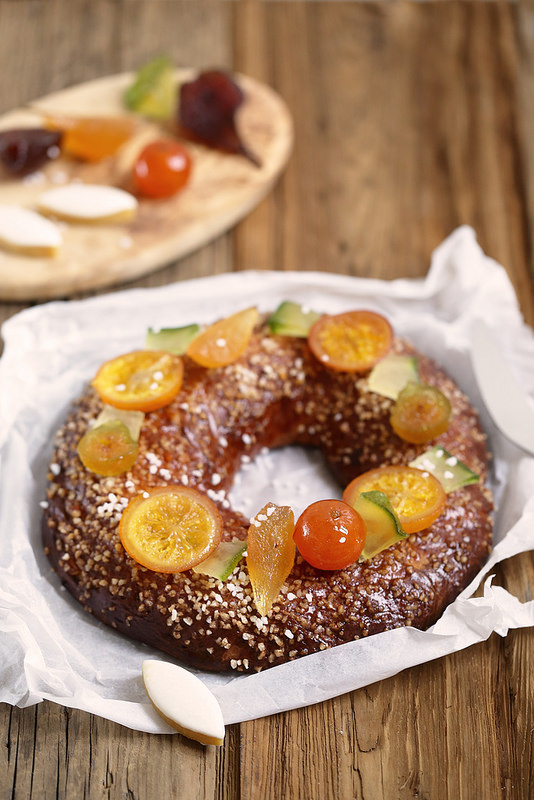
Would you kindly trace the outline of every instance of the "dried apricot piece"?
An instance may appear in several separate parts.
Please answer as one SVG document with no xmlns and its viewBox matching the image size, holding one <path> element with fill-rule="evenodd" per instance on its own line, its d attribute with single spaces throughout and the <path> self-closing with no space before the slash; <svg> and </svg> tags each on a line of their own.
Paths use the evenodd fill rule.
<svg viewBox="0 0 534 800">
<path fill-rule="evenodd" d="M 72 156 L 88 162 L 97 162 L 113 155 L 127 141 L 132 137 L 137 127 L 136 121 L 129 117 L 81 117 L 77 118 L 48 115 L 46 119 L 46 124 L 49 129 L 63 132 L 62 150 Z"/>
<path fill-rule="evenodd" d="M 171 573 L 183 572 L 198 564 L 214 551 L 221 539 L 222 531 L 222 518 L 216 506 L 208 497 L 193 489 L 179 485 L 155 488 L 133 499 L 123 512 L 119 526 L 120 539 L 127 553 L 136 561 L 147 568 L 158 572 Z"/>
<path fill-rule="evenodd" d="M 146 412 L 155 410 L 169 404 L 174 398 L 181 387 L 183 378 L 183 364 L 181 358 L 164 351 L 141 350 L 125 354 L 112 359 L 101 366 L 92 383 L 103 402 L 120 409 L 137 410 Z"/>
<path fill-rule="evenodd" d="M 252 307 L 236 313 L 216 322 L 208 327 L 191 342 L 186 350 L 186 354 L 197 363 L 205 367 L 212 368 L 227 366 L 237 360 L 246 350 L 259 317 L 258 308 Z"/>
<path fill-rule="evenodd" d="M 255 604 L 262 617 L 269 612 L 294 564 L 296 548 L 293 538 L 294 526 L 294 513 L 288 506 L 279 506 L 268 502 L 254 518 L 248 531 L 247 548 L 247 566 L 253 590 Z"/>
<path fill-rule="evenodd" d="M 363 372 L 370 369 L 388 353 L 393 341 L 393 332 L 390 324 L 385 317 L 375 312 L 366 310 L 357 310 L 334 315 L 323 315 L 311 328 L 308 338 L 309 346 L 316 358 L 326 366 L 334 370 L 348 372 Z"/>
</svg>

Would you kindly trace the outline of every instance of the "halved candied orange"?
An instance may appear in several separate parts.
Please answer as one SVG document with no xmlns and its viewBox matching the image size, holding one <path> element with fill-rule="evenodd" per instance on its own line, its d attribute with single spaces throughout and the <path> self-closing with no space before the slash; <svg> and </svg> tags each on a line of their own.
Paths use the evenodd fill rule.
<svg viewBox="0 0 534 800">
<path fill-rule="evenodd" d="M 418 444 L 430 441 L 448 429 L 452 410 L 450 401 L 440 390 L 432 386 L 415 382 L 409 382 L 400 392 L 392 409 L 390 419 L 392 427 L 396 434 L 405 441 Z"/>
<path fill-rule="evenodd" d="M 393 330 L 387 319 L 378 313 L 367 310 L 356 310 L 335 315 L 325 315 L 315 322 L 308 335 L 309 346 L 316 358 L 326 366 L 338 371 L 353 372 L 364 372 L 372 368 L 390 350 L 393 340 Z"/>
<path fill-rule="evenodd" d="M 166 573 L 176 573 L 185 571 L 200 563 L 214 551 L 221 539 L 222 531 L 222 518 L 216 506 L 208 497 L 193 489 L 175 485 L 149 490 L 133 499 L 123 512 L 119 525 L 120 539 L 127 553 L 136 561 L 151 570 Z"/>
<path fill-rule="evenodd" d="M 273 503 L 267 503 L 253 519 L 248 532 L 247 545 L 247 565 L 256 607 L 262 616 L 269 612 L 294 564 L 296 548 L 293 536 L 295 526 L 293 510 L 286 506 L 278 506 Z"/>
<path fill-rule="evenodd" d="M 343 500 L 353 507 L 360 494 L 364 492 L 379 491 L 388 497 L 403 529 L 407 533 L 412 533 L 428 528 L 441 514 L 446 504 L 446 494 L 441 483 L 429 472 L 403 465 L 394 465 L 381 467 L 366 472 L 353 480 L 346 488 L 343 494 Z"/>
<path fill-rule="evenodd" d="M 183 364 L 181 358 L 165 351 L 139 350 L 119 356 L 103 364 L 92 381 L 93 385 L 103 402 L 120 409 L 137 410 L 146 412 L 155 410 L 169 404 L 177 394 L 181 387 L 183 378 Z"/>
<path fill-rule="evenodd" d="M 137 442 L 133 439 L 126 425 L 119 420 L 111 420 L 88 430 L 80 440 L 77 447 L 79 457 L 85 467 L 96 474 L 109 477 L 122 474 L 132 467 L 136 460 L 139 449 Z"/>
<path fill-rule="evenodd" d="M 204 367 L 213 368 L 226 366 L 237 360 L 246 350 L 259 317 L 257 308 L 251 307 L 220 320 L 209 326 L 189 344 L 186 353 L 192 360 Z"/>
</svg>

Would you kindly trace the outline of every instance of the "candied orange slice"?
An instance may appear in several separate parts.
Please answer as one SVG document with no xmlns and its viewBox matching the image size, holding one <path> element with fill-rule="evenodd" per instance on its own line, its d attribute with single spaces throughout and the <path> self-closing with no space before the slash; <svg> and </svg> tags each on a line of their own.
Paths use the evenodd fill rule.
<svg viewBox="0 0 534 800">
<path fill-rule="evenodd" d="M 111 420 L 89 430 L 80 440 L 77 447 L 79 457 L 85 467 L 96 474 L 109 477 L 121 474 L 131 468 L 136 460 L 139 449 L 137 442 L 133 439 L 127 426 L 119 420 Z"/>
<path fill-rule="evenodd" d="M 393 341 L 393 333 L 390 323 L 380 314 L 366 310 L 356 310 L 331 316 L 325 315 L 315 322 L 308 335 L 308 343 L 315 357 L 328 367 L 338 371 L 353 372 L 363 372 L 372 368 L 389 350 Z"/>
<path fill-rule="evenodd" d="M 135 410 L 146 412 L 160 408 L 170 403 L 181 388 L 183 377 L 183 364 L 181 358 L 165 351 L 141 350 L 131 352 L 112 359 L 101 366 L 92 383 L 103 402 L 120 409 Z"/>
<path fill-rule="evenodd" d="M 252 335 L 253 330 L 259 320 L 259 314 L 257 308 L 251 307 L 216 322 L 208 327 L 191 342 L 186 351 L 187 355 L 197 363 L 205 367 L 212 368 L 227 366 L 237 360 L 246 351 Z"/>
<path fill-rule="evenodd" d="M 269 502 L 254 518 L 248 532 L 247 545 L 247 566 L 253 590 L 255 604 L 262 617 L 269 612 L 294 564 L 296 548 L 293 538 L 294 526 L 294 514 L 288 506 L 278 506 Z"/>
<path fill-rule="evenodd" d="M 396 434 L 405 441 L 418 444 L 430 441 L 448 429 L 452 410 L 450 400 L 438 389 L 430 385 L 410 382 L 400 392 L 392 409 L 390 419 L 392 427 Z"/>
<path fill-rule="evenodd" d="M 215 504 L 207 497 L 196 490 L 180 486 L 167 486 L 150 490 L 132 500 L 123 512 L 119 526 L 120 539 L 127 553 L 136 561 L 151 570 L 166 573 L 178 573 L 192 568 L 210 555 L 218 545 L 222 534 L 222 518 Z"/>
<path fill-rule="evenodd" d="M 126 141 L 132 137 L 137 128 L 137 122 L 129 117 L 68 117 L 50 115 L 46 116 L 46 124 L 48 128 L 63 131 L 62 147 L 63 151 L 79 159 L 90 162 L 96 162 L 113 155 Z"/>
<path fill-rule="evenodd" d="M 364 473 L 352 481 L 346 488 L 343 495 L 343 500 L 353 507 L 362 492 L 380 491 L 388 497 L 403 529 L 407 533 L 412 533 L 428 528 L 441 514 L 446 504 L 446 494 L 441 483 L 429 472 L 403 465 L 396 465 L 377 468 Z"/>
</svg>

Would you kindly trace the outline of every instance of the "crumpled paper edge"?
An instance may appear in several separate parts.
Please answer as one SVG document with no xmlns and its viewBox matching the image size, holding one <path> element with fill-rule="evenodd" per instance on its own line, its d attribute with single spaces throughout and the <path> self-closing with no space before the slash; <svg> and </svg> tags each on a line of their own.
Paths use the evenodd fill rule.
<svg viewBox="0 0 534 800">
<path fill-rule="evenodd" d="M 194 319 L 209 322 L 217 316 L 217 310 L 237 297 L 239 306 L 257 301 L 257 281 L 280 287 L 281 299 L 293 297 L 305 303 L 309 292 L 325 291 L 324 311 L 334 311 L 353 306 L 355 293 L 364 303 L 395 314 L 397 327 L 416 342 L 425 331 L 425 316 L 442 315 L 446 328 L 445 346 L 453 351 L 467 318 L 481 318 L 499 329 L 503 344 L 513 355 L 529 390 L 534 393 L 534 377 L 526 372 L 534 351 L 532 333 L 523 323 L 514 291 L 503 268 L 481 252 L 473 230 L 463 225 L 435 250 L 426 279 L 386 281 L 353 278 L 327 273 L 233 273 L 156 289 L 126 291 L 78 302 L 52 303 L 23 311 L 4 325 L 5 352 L 0 364 L 0 478 L 3 496 L 18 496 L 20 475 L 10 475 L 7 466 L 24 451 L 24 441 L 11 430 L 24 407 L 25 383 L 5 386 L 2 379 L 12 372 L 12 361 L 21 353 L 39 352 L 51 314 L 65 332 L 65 347 L 54 354 L 56 367 L 60 372 L 62 359 L 71 359 L 68 343 L 69 325 L 90 329 L 92 314 L 110 309 L 110 325 L 100 332 L 91 332 L 86 349 L 78 347 L 81 389 L 90 367 L 102 362 L 108 342 L 128 341 L 128 319 L 135 307 L 135 324 L 142 329 L 153 323 L 149 308 L 174 292 L 197 303 Z M 486 640 L 495 631 L 504 637 L 509 629 L 534 625 L 534 602 L 520 603 L 513 595 L 485 580 L 483 597 L 470 597 L 490 570 L 503 559 L 534 547 L 533 507 L 525 498 L 503 494 L 502 503 L 516 509 L 524 501 L 523 511 L 502 536 L 484 569 L 427 633 L 404 627 L 338 647 L 254 675 L 236 676 L 210 687 L 220 702 L 226 725 L 288 710 L 337 696 L 393 675 L 402 670 Z M 18 657 L 1 670 L 0 700 L 6 699 L 6 688 L 18 684 L 17 705 L 26 706 L 44 699 L 94 713 L 134 729 L 167 733 L 171 730 L 140 697 L 139 685 L 119 699 L 98 691 L 99 680 L 66 674 L 50 675 L 44 654 L 35 651 L 31 620 L 23 619 L 17 610 L 30 605 L 40 609 L 34 624 L 47 627 L 48 646 L 57 648 L 68 665 L 92 673 L 64 639 L 42 597 L 20 575 L 16 555 L 7 566 L 0 566 L 0 631 L 8 635 Z M 448 364 L 442 343 L 425 338 L 423 350 L 443 363 L 461 384 L 464 377 L 472 400 L 480 408 L 496 454 L 497 480 L 500 465 L 506 462 L 513 476 L 521 476 L 520 485 L 534 476 L 534 462 L 506 442 L 484 414 L 482 402 L 469 380 L 467 363 Z M 20 526 L 30 534 L 38 520 L 37 512 L 20 509 Z M 35 477 L 28 468 L 22 480 L 27 491 Z M 198 299 L 208 288 L 211 295 L 199 307 Z M 4 521 L 0 505 L 0 541 Z M 174 317 L 159 324 L 175 324 Z M 141 647 L 139 665 L 144 658 Z"/>
</svg>

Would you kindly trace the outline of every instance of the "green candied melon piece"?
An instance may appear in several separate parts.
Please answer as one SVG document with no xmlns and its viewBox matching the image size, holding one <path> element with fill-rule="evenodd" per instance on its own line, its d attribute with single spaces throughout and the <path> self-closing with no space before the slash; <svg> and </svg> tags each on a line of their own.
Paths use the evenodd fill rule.
<svg viewBox="0 0 534 800">
<path fill-rule="evenodd" d="M 165 56 L 158 56 L 142 66 L 136 74 L 133 84 L 128 87 L 124 94 L 124 102 L 127 108 L 143 116 L 157 120 L 169 119 L 173 116 L 176 104 L 176 85 L 173 67 L 169 58 Z"/>
<path fill-rule="evenodd" d="M 196 324 L 192 324 L 177 328 L 164 328 L 158 331 L 151 328 L 148 329 L 145 340 L 145 347 L 148 349 L 162 350 L 177 355 L 183 355 L 189 344 L 196 336 L 200 331 L 200 326 Z"/>
<path fill-rule="evenodd" d="M 441 483 L 446 493 L 450 493 L 464 486 L 479 482 L 480 477 L 455 456 L 438 444 L 429 449 L 410 462 L 410 466 L 427 471 L 436 477 Z"/>
<path fill-rule="evenodd" d="M 312 310 L 306 310 L 299 304 L 292 301 L 283 301 L 273 313 L 268 320 L 268 326 L 273 334 L 306 338 L 312 325 L 322 315 Z"/>
<path fill-rule="evenodd" d="M 100 413 L 93 422 L 92 427 L 95 428 L 113 422 L 119 422 L 126 426 L 133 441 L 137 442 L 139 439 L 140 431 L 145 417 L 145 413 L 141 411 L 136 411 L 119 409 L 105 403 Z"/>
<path fill-rule="evenodd" d="M 195 573 L 208 575 L 222 581 L 226 580 L 232 573 L 242 558 L 246 549 L 247 543 L 246 541 L 234 539 L 228 542 L 221 542 L 210 556 L 199 564 L 192 568 Z"/>
<path fill-rule="evenodd" d="M 420 383 L 417 361 L 415 356 L 393 354 L 388 354 L 373 367 L 368 379 L 368 383 L 369 389 L 373 392 L 392 399 L 396 400 L 401 390 L 410 382 Z"/>
<path fill-rule="evenodd" d="M 364 547 L 360 556 L 360 560 L 368 560 L 397 542 L 408 537 L 401 525 L 388 497 L 382 491 L 369 491 L 360 494 L 352 507 L 362 516 L 366 527 L 366 535 Z"/>
</svg>

